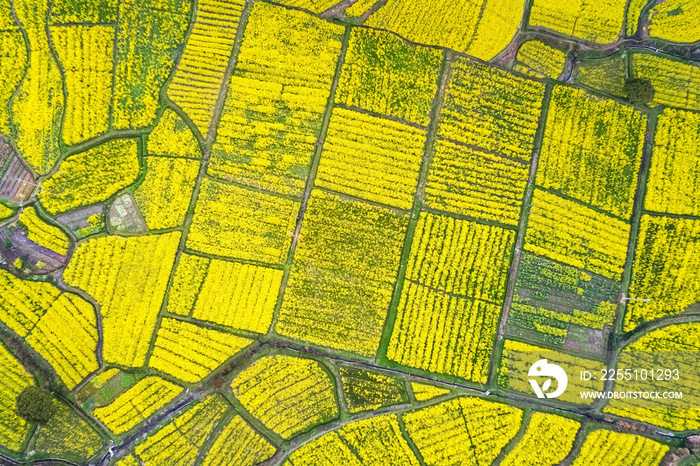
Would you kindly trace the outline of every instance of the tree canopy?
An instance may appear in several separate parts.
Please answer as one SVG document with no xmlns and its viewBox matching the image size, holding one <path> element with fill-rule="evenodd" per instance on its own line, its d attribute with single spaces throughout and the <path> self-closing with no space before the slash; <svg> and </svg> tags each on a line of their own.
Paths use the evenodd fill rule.
<svg viewBox="0 0 700 466">
<path fill-rule="evenodd" d="M 654 100 L 655 93 L 655 89 L 650 80 L 643 78 L 634 78 L 630 79 L 627 79 L 622 90 L 631 102 L 634 103 L 647 104 Z"/>
<path fill-rule="evenodd" d="M 16 403 L 16 410 L 18 415 L 29 422 L 44 423 L 48 421 L 55 414 L 56 408 L 53 402 L 53 396 L 48 390 L 33 386 L 28 386 L 17 396 Z"/>
</svg>

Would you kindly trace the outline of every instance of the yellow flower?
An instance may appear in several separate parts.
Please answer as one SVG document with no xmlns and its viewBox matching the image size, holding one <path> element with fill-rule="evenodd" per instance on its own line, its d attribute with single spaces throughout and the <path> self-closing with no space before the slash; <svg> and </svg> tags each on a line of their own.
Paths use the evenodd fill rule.
<svg viewBox="0 0 700 466">
<path fill-rule="evenodd" d="M 334 383 L 324 368 L 316 360 L 279 355 L 259 359 L 236 376 L 231 385 L 233 393 L 247 411 L 264 425 L 285 439 L 289 439 L 313 427 L 327 422 L 337 417 L 339 412 L 336 400 Z"/>
</svg>

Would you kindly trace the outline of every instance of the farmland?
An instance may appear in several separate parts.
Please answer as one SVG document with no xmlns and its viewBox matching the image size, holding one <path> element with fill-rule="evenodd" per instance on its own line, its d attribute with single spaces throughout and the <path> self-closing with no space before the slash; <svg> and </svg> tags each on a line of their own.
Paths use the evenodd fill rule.
<svg viewBox="0 0 700 466">
<path fill-rule="evenodd" d="M 0 464 L 115 466 L 441 466 L 445 465 L 694 466 L 700 464 L 700 258 L 700 57 L 697 1 L 439 0 L 0 0 Z M 665 391 L 670 382 L 681 398 L 655 399 L 605 395 Z M 654 368 L 655 378 L 624 378 Z"/>
</svg>

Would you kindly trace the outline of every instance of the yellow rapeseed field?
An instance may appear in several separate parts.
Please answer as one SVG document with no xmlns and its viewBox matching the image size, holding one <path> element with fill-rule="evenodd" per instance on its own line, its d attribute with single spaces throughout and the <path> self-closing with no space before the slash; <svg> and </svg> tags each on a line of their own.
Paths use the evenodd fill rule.
<svg viewBox="0 0 700 466">
<path fill-rule="evenodd" d="M 108 405 L 95 409 L 93 413 L 95 417 L 105 425 L 113 433 L 117 435 L 124 433 L 135 427 L 161 408 L 183 391 L 181 387 L 158 377 L 146 377 L 124 392 Z"/>
<path fill-rule="evenodd" d="M 113 55 L 115 31 L 113 26 L 52 26 L 50 30 L 53 44 L 61 67 L 64 73 L 67 96 L 62 135 L 63 141 L 68 145 L 73 145 L 108 132 L 109 123 L 113 74 Z"/>
<path fill-rule="evenodd" d="M 286 259 L 296 224 L 299 201 L 264 193 L 236 185 L 221 183 L 205 177 L 202 182 L 186 242 L 188 248 L 204 253 L 246 260 L 251 260 L 273 264 L 283 264 Z"/>
<path fill-rule="evenodd" d="M 207 258 L 183 253 L 180 257 L 168 300 L 168 311 L 173 313 L 208 321 L 241 330 L 263 333 L 268 331 L 272 322 L 283 275 L 282 270 L 253 265 Z"/>
<path fill-rule="evenodd" d="M 111 236 L 89 239 L 78 246 L 72 259 L 65 271 L 63 278 L 67 284 L 83 290 L 92 296 L 100 305 L 103 322 L 103 352 L 105 361 L 126 366 L 142 366 L 145 362 L 147 352 L 167 286 L 181 234 L 174 232 L 166 234 L 127 238 Z"/>
<path fill-rule="evenodd" d="M 199 327 L 193 324 L 165 317 L 161 322 L 149 361 L 149 366 L 184 382 L 195 383 L 201 380 L 227 360 L 252 343 L 252 340 L 247 339 L 233 335 Z"/>
<path fill-rule="evenodd" d="M 67 254 L 70 243 L 64 232 L 57 227 L 47 223 L 39 217 L 34 207 L 27 207 L 19 214 L 18 222 L 28 229 L 28 239 L 40 246 L 64 256 Z"/>
<path fill-rule="evenodd" d="M 203 466 L 218 466 L 224 464 L 252 466 L 270 459 L 276 453 L 276 448 L 247 423 L 240 415 L 236 415 L 223 429 L 204 459 Z"/>
<path fill-rule="evenodd" d="M 234 395 L 249 413 L 269 429 L 285 439 L 289 439 L 313 427 L 327 422 L 337 417 L 339 412 L 336 401 L 335 386 L 326 370 L 315 360 L 281 355 L 276 355 L 259 359 L 234 377 L 231 387 Z"/>
<path fill-rule="evenodd" d="M 0 372 L 3 378 L 3 382 L 0 386 L 0 443 L 7 448 L 16 451 L 20 450 L 29 431 L 29 424 L 16 414 L 15 401 L 24 388 L 34 384 L 32 377 L 25 369 L 7 350 L 4 345 L 0 344 Z"/>
<path fill-rule="evenodd" d="M 217 130 L 208 171 L 211 175 L 250 186 L 293 196 L 300 196 L 304 189 L 310 163 L 320 131 L 324 110 L 328 100 L 340 50 L 343 28 L 299 11 L 286 9 L 263 2 L 256 2 L 248 20 L 235 70 L 231 77 L 221 118 Z"/>
<path fill-rule="evenodd" d="M 413 203 L 427 132 L 400 123 L 341 108 L 334 109 L 315 181 L 315 185 L 329 190 L 403 209 L 409 210 Z"/>
<path fill-rule="evenodd" d="M 143 182 L 134 193 L 134 198 L 142 214 L 149 229 L 155 230 L 179 227 L 185 222 L 185 217 L 191 201 L 200 166 L 197 161 L 179 158 L 163 157 L 146 157 L 145 161 L 146 169 L 146 176 Z"/>
</svg>

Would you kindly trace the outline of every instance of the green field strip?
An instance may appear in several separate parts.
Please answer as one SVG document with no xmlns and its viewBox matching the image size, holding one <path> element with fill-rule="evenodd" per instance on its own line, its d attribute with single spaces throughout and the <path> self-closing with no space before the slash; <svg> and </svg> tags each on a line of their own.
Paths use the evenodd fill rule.
<svg viewBox="0 0 700 466">
<path fill-rule="evenodd" d="M 250 425 L 271 443 L 280 449 L 285 441 L 281 436 L 280 436 L 267 427 L 250 413 L 237 399 L 232 392 L 229 385 L 227 385 L 223 395 L 234 407 L 235 411 Z"/>
<path fill-rule="evenodd" d="M 586 203 L 578 199 L 563 193 L 551 188 L 546 188 L 536 184 L 536 179 L 533 183 L 533 186 L 538 189 L 544 191 L 561 198 L 572 202 L 588 209 L 592 210 L 605 216 L 614 218 L 628 224 L 630 223 L 630 219 L 626 219 L 622 217 L 613 214 L 600 208 Z M 538 207 L 534 207 L 532 210 L 536 209 Z"/>
<path fill-rule="evenodd" d="M 333 360 L 324 360 L 324 365 L 327 370 L 333 377 L 336 394 L 336 400 L 339 410 L 339 418 L 342 422 L 350 418 L 347 400 L 344 393 L 342 380 L 338 367 Z"/>
<path fill-rule="evenodd" d="M 397 415 L 398 419 L 399 426 L 402 436 L 415 456 L 421 466 L 427 466 L 425 462 L 423 457 L 410 436 L 408 432 L 402 415 Z"/>
<path fill-rule="evenodd" d="M 232 186 L 238 187 L 246 190 L 255 192 L 279 198 L 296 202 L 299 202 L 299 198 L 294 196 L 289 195 L 267 190 L 242 183 L 235 181 L 226 180 L 209 174 L 204 172 L 202 176 L 217 183 Z"/>
<path fill-rule="evenodd" d="M 521 21 L 516 37 L 523 33 L 527 31 L 530 27 L 529 23 L 533 4 L 534 4 L 534 0 L 526 0 L 524 7 L 523 15 Z"/>
<path fill-rule="evenodd" d="M 528 181 L 522 205 L 517 237 L 512 249 L 511 264 L 509 269 L 506 290 L 498 329 L 496 335 L 488 373 L 488 385 L 493 388 L 497 388 L 497 368 L 500 364 L 505 336 L 505 329 L 515 290 L 521 253 L 524 245 L 525 235 L 533 198 L 537 168 L 550 103 L 553 89 L 553 83 L 546 83 L 541 112 L 537 130 L 533 144 L 533 154 Z"/>
<path fill-rule="evenodd" d="M 229 422 L 233 420 L 238 413 L 231 406 L 224 414 L 214 426 L 199 449 L 194 462 L 192 466 L 201 466 L 213 445 Z M 224 396 L 225 400 L 230 403 L 230 401 Z"/>
<path fill-rule="evenodd" d="M 514 437 L 503 447 L 496 458 L 492 464 L 493 466 L 500 465 L 508 454 L 515 448 L 522 439 L 525 434 L 533 413 L 531 409 L 526 409 L 523 411 L 523 415 L 520 427 L 518 431 Z"/>
<path fill-rule="evenodd" d="M 64 143 L 62 135 L 67 113 L 68 94 L 66 76 L 65 72 L 58 55 L 55 49 L 49 27 L 50 20 L 53 8 L 53 1 L 47 11 L 45 23 L 45 32 L 47 39 L 50 54 L 54 61 L 61 77 L 61 82 L 63 98 L 63 104 L 58 127 L 58 137 L 59 153 L 62 154 L 68 146 Z M 59 156 L 59 160 L 49 173 L 51 173 L 57 169 L 61 159 Z"/>
<path fill-rule="evenodd" d="M 384 366 L 389 363 L 386 353 L 397 316 L 399 303 L 411 249 L 415 232 L 423 205 L 423 201 L 430 165 L 432 160 L 438 127 L 447 88 L 451 75 L 452 54 L 445 52 L 444 58 L 438 78 L 438 87 L 432 103 L 430 114 L 430 122 L 423 153 L 413 205 L 399 264 L 393 294 L 385 321 L 379 348 L 374 361 Z"/>
<path fill-rule="evenodd" d="M 460 299 L 468 300 L 473 302 L 478 301 L 497 305 L 501 304 L 498 302 L 487 299 L 477 298 L 467 295 L 446 291 L 427 285 L 420 283 L 419 281 L 407 278 L 404 278 L 404 282 L 408 282 L 425 288 L 432 291 L 448 296 Z"/>
<path fill-rule="evenodd" d="M 524 160 L 513 157 L 509 157 L 504 155 L 497 151 L 485 149 L 479 146 L 458 141 L 447 137 L 436 135 L 436 139 L 442 141 L 448 142 L 455 145 L 467 148 L 479 153 L 489 154 L 504 160 L 518 163 L 524 166 L 530 167 L 531 161 Z M 531 81 L 534 79 L 530 76 L 522 75 L 523 78 Z"/>
<path fill-rule="evenodd" d="M 428 131 L 429 128 L 397 117 L 376 112 L 359 107 L 350 105 L 343 104 L 335 101 L 334 106 L 335 107 L 379 118 L 386 120 L 392 121 L 424 131 Z"/>
<path fill-rule="evenodd" d="M 332 111 L 334 107 L 335 93 L 337 88 L 348 47 L 351 28 L 346 26 L 342 41 L 342 44 L 336 64 L 336 68 L 329 95 L 327 100 L 321 128 L 316 144 L 315 151 L 310 163 L 310 168 L 300 206 L 297 216 L 297 220 L 295 230 L 284 267 L 284 272 L 276 305 L 274 311 L 272 323 L 268 335 L 277 335 L 276 328 L 294 258 L 299 236 L 301 231 L 305 213 L 310 198 L 311 192 L 314 188 L 315 179 L 320 163 L 320 159 L 330 123 Z"/>
<path fill-rule="evenodd" d="M 238 329 L 213 322 L 194 318 L 190 316 L 184 316 L 166 311 L 162 312 L 162 316 L 184 322 L 190 323 L 199 327 L 206 329 L 214 330 L 218 332 L 239 336 L 245 338 L 256 340 L 263 336 L 264 334 Z"/>
<path fill-rule="evenodd" d="M 381 208 L 390 210 L 399 214 L 405 215 L 409 215 L 411 212 L 411 210 L 402 209 L 393 206 L 370 200 L 348 194 L 344 193 L 340 191 L 330 189 L 322 187 L 315 187 L 314 189 L 328 193 L 339 197 L 346 200 L 359 202 Z"/>
<path fill-rule="evenodd" d="M 118 51 L 117 40 L 121 31 L 121 4 L 122 0 L 115 0 L 115 16 L 114 35 L 113 46 L 112 69 L 112 81 L 110 89 L 110 100 L 108 118 L 107 126 L 108 130 L 108 134 L 113 131 L 114 125 L 114 99 L 116 80 Z"/>
<path fill-rule="evenodd" d="M 623 332 L 624 315 L 626 308 L 624 300 L 628 293 L 632 278 L 634 258 L 646 191 L 646 187 L 650 169 L 651 161 L 659 110 L 651 111 L 648 115 L 646 134 L 634 201 L 633 210 L 626 262 L 622 272 L 621 285 L 616 316 L 610 338 L 612 342 L 612 348 L 617 347 L 617 340 Z"/>
<path fill-rule="evenodd" d="M 208 253 L 205 253 L 188 248 L 186 248 L 181 252 L 191 255 L 209 259 L 213 260 L 250 265 L 268 268 L 273 269 L 284 270 L 284 265 L 276 264 L 272 264 L 264 262 L 248 259 L 243 259 L 232 257 L 221 256 Z"/>
<path fill-rule="evenodd" d="M 430 213 L 443 216 L 450 217 L 456 219 L 489 226 L 496 227 L 507 230 L 517 231 L 518 227 L 513 225 L 505 224 L 496 221 L 483 219 L 469 216 L 453 212 L 422 206 L 422 212 Z"/>
<path fill-rule="evenodd" d="M 694 220 L 700 220 L 700 216 L 696 215 L 688 214 L 678 214 L 662 212 L 652 211 L 646 210 L 642 210 L 642 215 L 648 215 L 658 217 L 663 217 L 683 219 Z"/>
</svg>

